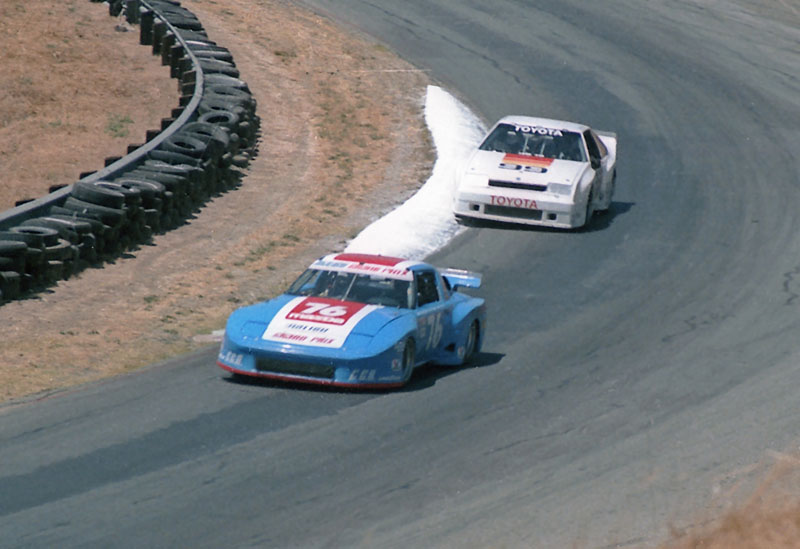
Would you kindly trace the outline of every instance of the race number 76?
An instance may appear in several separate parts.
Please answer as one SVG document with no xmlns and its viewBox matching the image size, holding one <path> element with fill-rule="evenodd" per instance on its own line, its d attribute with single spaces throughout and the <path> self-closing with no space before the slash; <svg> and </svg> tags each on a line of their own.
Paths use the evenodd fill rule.
<svg viewBox="0 0 800 549">
<path fill-rule="evenodd" d="M 443 335 L 442 317 L 441 313 L 436 313 L 420 318 L 420 328 L 425 327 L 426 333 L 420 337 L 424 342 L 426 350 L 430 350 L 436 348 L 439 344 Z"/>
<path fill-rule="evenodd" d="M 322 316 L 335 317 L 343 316 L 347 314 L 347 308 L 343 306 L 331 306 L 325 303 L 314 302 L 306 303 L 306 307 L 301 314 L 306 314 L 310 315 L 314 314 L 318 314 Z"/>
</svg>

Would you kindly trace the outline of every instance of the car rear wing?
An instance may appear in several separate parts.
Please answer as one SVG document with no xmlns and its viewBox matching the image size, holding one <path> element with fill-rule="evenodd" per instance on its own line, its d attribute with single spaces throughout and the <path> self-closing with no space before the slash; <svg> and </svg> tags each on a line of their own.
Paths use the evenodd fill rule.
<svg viewBox="0 0 800 549">
<path fill-rule="evenodd" d="M 438 270 L 447 281 L 453 290 L 455 290 L 459 287 L 474 288 L 480 288 L 482 279 L 482 274 L 463 270 L 447 268 Z"/>
<path fill-rule="evenodd" d="M 603 143 L 610 152 L 612 157 L 616 158 L 617 142 L 617 132 L 595 130 L 595 132 L 600 138 Z"/>
</svg>

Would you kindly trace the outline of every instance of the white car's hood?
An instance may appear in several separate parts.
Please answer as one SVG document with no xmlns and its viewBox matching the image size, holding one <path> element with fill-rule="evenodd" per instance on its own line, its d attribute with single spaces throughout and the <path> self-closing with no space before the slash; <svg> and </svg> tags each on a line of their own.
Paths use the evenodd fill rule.
<svg viewBox="0 0 800 549">
<path fill-rule="evenodd" d="M 573 185 L 578 182 L 581 175 L 588 165 L 587 163 L 545 158 L 526 155 L 516 155 L 499 152 L 478 150 L 471 159 L 466 175 L 486 176 L 489 180 L 494 180 L 543 185 L 550 183 L 560 183 Z"/>
</svg>

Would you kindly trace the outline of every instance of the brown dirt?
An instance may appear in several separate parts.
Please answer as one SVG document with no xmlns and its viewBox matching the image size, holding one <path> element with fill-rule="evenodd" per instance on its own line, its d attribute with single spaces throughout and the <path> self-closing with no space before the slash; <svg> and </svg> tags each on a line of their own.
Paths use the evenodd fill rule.
<svg viewBox="0 0 800 549">
<path fill-rule="evenodd" d="M 48 2 L 40 0 L 3 0 L 0 4 L 0 138 L 0 210 L 12 208 L 16 201 L 44 196 L 51 185 L 69 184 L 78 179 L 80 173 L 101 168 L 106 157 L 123 154 L 128 144 L 143 139 L 148 129 L 160 127 L 160 118 L 167 117 L 177 102 L 177 85 L 169 76 L 169 68 L 161 65 L 145 46 L 138 46 L 139 30 L 110 17 L 107 6 L 90 4 L 87 0 Z"/>
<path fill-rule="evenodd" d="M 0 305 L 0 401 L 40 396 L 65 387 L 128 371 L 208 344 L 195 337 L 224 327 L 225 319 L 234 308 L 278 294 L 314 257 L 339 249 L 372 219 L 409 195 L 427 178 L 433 159 L 422 112 L 427 77 L 377 44 L 349 35 L 323 19 L 280 0 L 195 0 L 182 3 L 202 20 L 211 39 L 228 48 L 256 97 L 263 128 L 257 154 L 238 189 L 212 199 L 185 225 L 99 269 L 90 269 L 38 296 Z M 148 47 L 138 45 L 138 32 L 118 33 L 105 5 L 86 1 L 4 0 L 0 13 L 0 52 L 17 52 L 2 58 L 3 69 L 14 76 L 1 81 L 18 99 L 0 102 L 0 146 L 3 169 L 2 199 L 7 206 L 21 198 L 42 196 L 51 184 L 74 182 L 77 172 L 101 168 L 104 156 L 119 155 L 177 105 L 177 85 Z M 119 139 L 109 134 L 109 120 L 118 114 L 130 117 L 129 135 Z M 42 170 L 31 175 L 30 165 Z"/>
<path fill-rule="evenodd" d="M 670 541 L 661 546 L 662 549 L 792 549 L 800 547 L 800 500 L 797 495 L 800 484 L 800 457 L 776 453 L 765 462 L 754 466 L 761 471 L 763 480 L 749 496 L 742 497 L 737 488 L 710 506 L 711 516 L 704 520 L 697 520 L 694 526 L 684 529 L 673 529 Z"/>
</svg>

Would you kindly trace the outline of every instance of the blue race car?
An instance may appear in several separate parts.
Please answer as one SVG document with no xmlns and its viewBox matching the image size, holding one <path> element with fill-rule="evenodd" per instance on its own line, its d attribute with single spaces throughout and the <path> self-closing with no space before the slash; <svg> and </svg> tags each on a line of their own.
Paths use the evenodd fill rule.
<svg viewBox="0 0 800 549">
<path fill-rule="evenodd" d="M 446 365 L 463 365 L 481 348 L 486 326 L 485 300 L 458 293 L 458 287 L 479 288 L 482 280 L 479 274 L 453 269 L 437 269 L 427 263 L 377 255 L 344 253 L 325 256 L 316 261 L 292 284 L 287 293 L 268 301 L 236 310 L 229 317 L 217 362 L 220 367 L 235 374 L 325 385 L 370 388 L 400 387 L 407 382 L 416 366 L 429 362 Z"/>
</svg>

